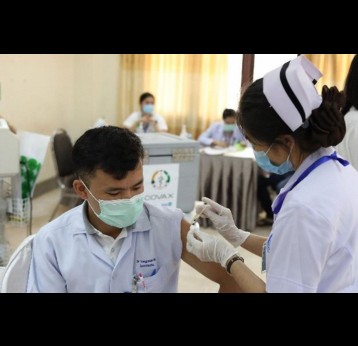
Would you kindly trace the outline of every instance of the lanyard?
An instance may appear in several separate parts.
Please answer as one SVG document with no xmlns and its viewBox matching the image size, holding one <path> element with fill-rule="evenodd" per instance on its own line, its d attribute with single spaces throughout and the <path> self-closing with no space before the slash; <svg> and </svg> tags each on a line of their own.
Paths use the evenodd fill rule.
<svg viewBox="0 0 358 346">
<path fill-rule="evenodd" d="M 290 189 L 281 194 L 277 197 L 277 202 L 275 208 L 273 208 L 273 212 L 276 216 L 279 212 L 282 206 L 288 192 L 289 192 L 304 179 L 315 169 L 319 166 L 325 162 L 332 160 L 336 160 L 341 164 L 344 166 L 350 165 L 348 161 L 338 157 L 336 152 L 335 152 L 330 155 L 321 157 L 309 166 L 299 177 L 296 181 L 291 187 Z"/>
</svg>

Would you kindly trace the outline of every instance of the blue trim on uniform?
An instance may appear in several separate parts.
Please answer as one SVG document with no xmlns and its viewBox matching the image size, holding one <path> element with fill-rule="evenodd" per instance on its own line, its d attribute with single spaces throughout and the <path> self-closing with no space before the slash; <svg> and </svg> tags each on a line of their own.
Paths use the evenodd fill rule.
<svg viewBox="0 0 358 346">
<path fill-rule="evenodd" d="M 290 189 L 284 192 L 277 197 L 277 202 L 275 208 L 273 208 L 273 212 L 276 216 L 278 214 L 282 206 L 288 192 L 289 192 L 304 179 L 315 169 L 319 166 L 325 162 L 332 160 L 336 160 L 341 164 L 344 166 L 350 165 L 348 161 L 338 157 L 336 152 L 335 152 L 330 155 L 321 157 L 310 165 L 299 177 L 296 181 L 291 187 Z"/>
</svg>

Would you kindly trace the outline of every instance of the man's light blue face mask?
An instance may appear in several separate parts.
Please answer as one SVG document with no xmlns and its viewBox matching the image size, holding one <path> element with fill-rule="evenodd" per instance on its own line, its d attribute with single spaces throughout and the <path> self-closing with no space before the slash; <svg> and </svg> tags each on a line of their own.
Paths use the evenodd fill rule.
<svg viewBox="0 0 358 346">
<path fill-rule="evenodd" d="M 226 132 L 234 132 L 236 127 L 236 124 L 223 124 L 223 131 Z"/>
<path fill-rule="evenodd" d="M 289 172 L 294 170 L 292 164 L 289 160 L 292 150 L 292 146 L 290 152 L 286 160 L 281 164 L 277 166 L 272 164 L 268 156 L 267 155 L 270 150 L 272 147 L 273 143 L 272 143 L 266 152 L 262 151 L 254 151 L 255 158 L 258 165 L 265 171 L 277 174 L 282 175 Z"/>
<path fill-rule="evenodd" d="M 123 228 L 132 225 L 136 222 L 140 215 L 143 209 L 144 197 L 144 192 L 133 197 L 129 199 L 105 200 L 97 199 L 91 192 L 87 187 L 81 179 L 82 183 L 91 195 L 99 204 L 100 210 L 100 214 L 97 214 L 89 202 L 88 203 L 95 215 L 101 220 L 105 223 L 111 226 L 119 228 Z"/>
</svg>

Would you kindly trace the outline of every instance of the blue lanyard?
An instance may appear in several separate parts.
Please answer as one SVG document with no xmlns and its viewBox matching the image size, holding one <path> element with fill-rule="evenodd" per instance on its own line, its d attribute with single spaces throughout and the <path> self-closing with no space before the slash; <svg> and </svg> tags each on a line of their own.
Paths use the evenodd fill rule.
<svg viewBox="0 0 358 346">
<path fill-rule="evenodd" d="M 341 164 L 344 166 L 350 165 L 348 161 L 338 157 L 337 156 L 336 152 L 335 152 L 331 154 L 332 155 L 322 157 L 317 160 L 306 169 L 299 177 L 296 181 L 291 187 L 290 189 L 281 194 L 277 197 L 277 202 L 275 207 L 273 210 L 273 212 L 276 216 L 279 212 L 282 206 L 288 192 L 289 192 L 298 184 L 309 175 L 312 171 L 325 162 L 329 161 L 330 160 L 336 160 Z"/>
</svg>

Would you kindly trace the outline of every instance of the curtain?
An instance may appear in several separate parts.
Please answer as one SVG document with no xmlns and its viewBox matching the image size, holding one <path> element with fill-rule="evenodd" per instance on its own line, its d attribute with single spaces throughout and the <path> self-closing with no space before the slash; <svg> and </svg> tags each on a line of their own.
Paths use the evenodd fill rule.
<svg viewBox="0 0 358 346">
<path fill-rule="evenodd" d="M 339 90 L 343 90 L 346 77 L 352 60 L 355 54 L 304 54 L 323 74 L 323 75 L 317 84 L 317 90 L 320 92 L 323 85 L 333 86 L 335 85 Z"/>
<path fill-rule="evenodd" d="M 220 120 L 227 101 L 227 88 L 228 56 L 224 54 L 122 54 L 120 59 L 119 112 L 118 124 L 121 126 L 126 117 L 134 111 L 139 110 L 139 96 L 144 92 L 151 92 L 156 97 L 156 112 L 164 117 L 168 125 L 170 133 L 179 134 L 183 124 L 187 124 L 187 129 L 195 138 L 213 122 Z"/>
</svg>

